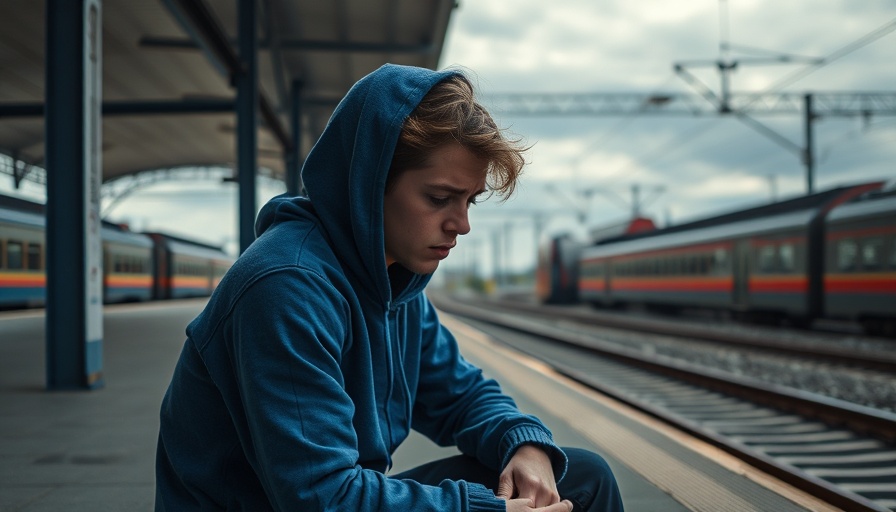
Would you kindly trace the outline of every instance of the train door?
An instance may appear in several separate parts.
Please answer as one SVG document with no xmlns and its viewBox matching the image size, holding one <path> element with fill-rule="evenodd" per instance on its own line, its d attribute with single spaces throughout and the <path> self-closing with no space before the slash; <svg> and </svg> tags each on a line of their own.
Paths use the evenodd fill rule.
<svg viewBox="0 0 896 512">
<path fill-rule="evenodd" d="M 733 269 L 733 294 L 732 301 L 734 309 L 740 311 L 745 311 L 749 305 L 749 289 L 748 285 L 749 277 L 750 244 L 748 239 L 735 240 L 734 248 Z"/>
</svg>

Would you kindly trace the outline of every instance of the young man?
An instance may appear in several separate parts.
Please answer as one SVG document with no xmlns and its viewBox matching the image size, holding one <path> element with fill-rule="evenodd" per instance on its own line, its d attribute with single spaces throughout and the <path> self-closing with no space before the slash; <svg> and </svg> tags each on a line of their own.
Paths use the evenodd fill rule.
<svg viewBox="0 0 896 512">
<path fill-rule="evenodd" d="M 487 190 L 509 195 L 523 165 L 520 148 L 505 139 L 485 110 L 474 101 L 471 84 L 459 73 L 386 65 L 358 82 L 337 108 L 302 169 L 308 197 L 276 197 L 262 209 L 255 227 L 260 236 L 227 273 L 203 312 L 187 328 L 188 337 L 162 405 L 157 461 L 156 510 L 446 511 L 541 510 L 622 510 L 614 478 L 602 458 L 582 450 L 560 450 L 541 421 L 520 412 L 499 387 L 461 357 L 455 342 L 422 292 L 438 263 L 470 228 L 466 210 Z M 456 445 L 463 454 L 397 475 L 387 475 L 394 451 L 412 427 L 441 445 Z"/>
</svg>

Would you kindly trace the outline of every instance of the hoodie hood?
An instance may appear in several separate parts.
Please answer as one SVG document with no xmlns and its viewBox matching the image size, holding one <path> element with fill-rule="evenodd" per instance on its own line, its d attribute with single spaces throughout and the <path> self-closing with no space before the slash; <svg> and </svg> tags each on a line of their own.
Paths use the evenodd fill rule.
<svg viewBox="0 0 896 512">
<path fill-rule="evenodd" d="M 388 303 L 393 297 L 385 260 L 383 226 L 383 202 L 386 180 L 396 144 L 405 120 L 434 85 L 454 74 L 450 71 L 436 72 L 422 68 L 387 64 L 358 81 L 337 106 L 324 131 L 310 152 L 302 168 L 302 179 L 315 212 L 346 272 L 353 275 L 365 289 L 373 291 L 380 300 Z M 259 234 L 277 222 L 286 201 L 296 206 L 308 199 L 280 197 L 271 201 L 261 211 L 255 228 Z M 397 298 L 410 297 L 423 290 L 431 275 L 411 275 L 409 282 Z"/>
</svg>

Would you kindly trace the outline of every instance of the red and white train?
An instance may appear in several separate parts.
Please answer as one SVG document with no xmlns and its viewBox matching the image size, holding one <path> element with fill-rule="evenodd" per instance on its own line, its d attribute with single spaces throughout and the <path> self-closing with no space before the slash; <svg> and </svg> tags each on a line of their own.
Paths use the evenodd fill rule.
<svg viewBox="0 0 896 512">
<path fill-rule="evenodd" d="M 785 318 L 798 325 L 825 318 L 856 321 L 870 333 L 896 335 L 896 187 L 878 182 L 838 188 L 798 198 L 665 228 L 601 239 L 588 246 L 572 243 L 567 239 L 555 238 L 541 251 L 537 273 L 537 293 L 544 302 L 587 302 L 602 307 L 616 307 L 636 304 L 665 309 L 706 308 L 729 311 L 736 316 L 749 319 L 776 320 Z"/>
</svg>

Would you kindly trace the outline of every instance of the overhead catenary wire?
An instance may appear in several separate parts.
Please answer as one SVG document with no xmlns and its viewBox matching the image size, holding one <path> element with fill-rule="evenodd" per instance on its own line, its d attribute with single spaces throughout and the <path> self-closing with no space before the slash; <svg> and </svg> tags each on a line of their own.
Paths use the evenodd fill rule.
<svg viewBox="0 0 896 512">
<path fill-rule="evenodd" d="M 894 18 L 883 25 L 826 56 L 821 58 L 814 62 L 783 77 L 764 90 L 763 93 L 775 92 L 797 81 L 831 63 L 867 45 L 896 30 L 896 18 Z"/>
</svg>

